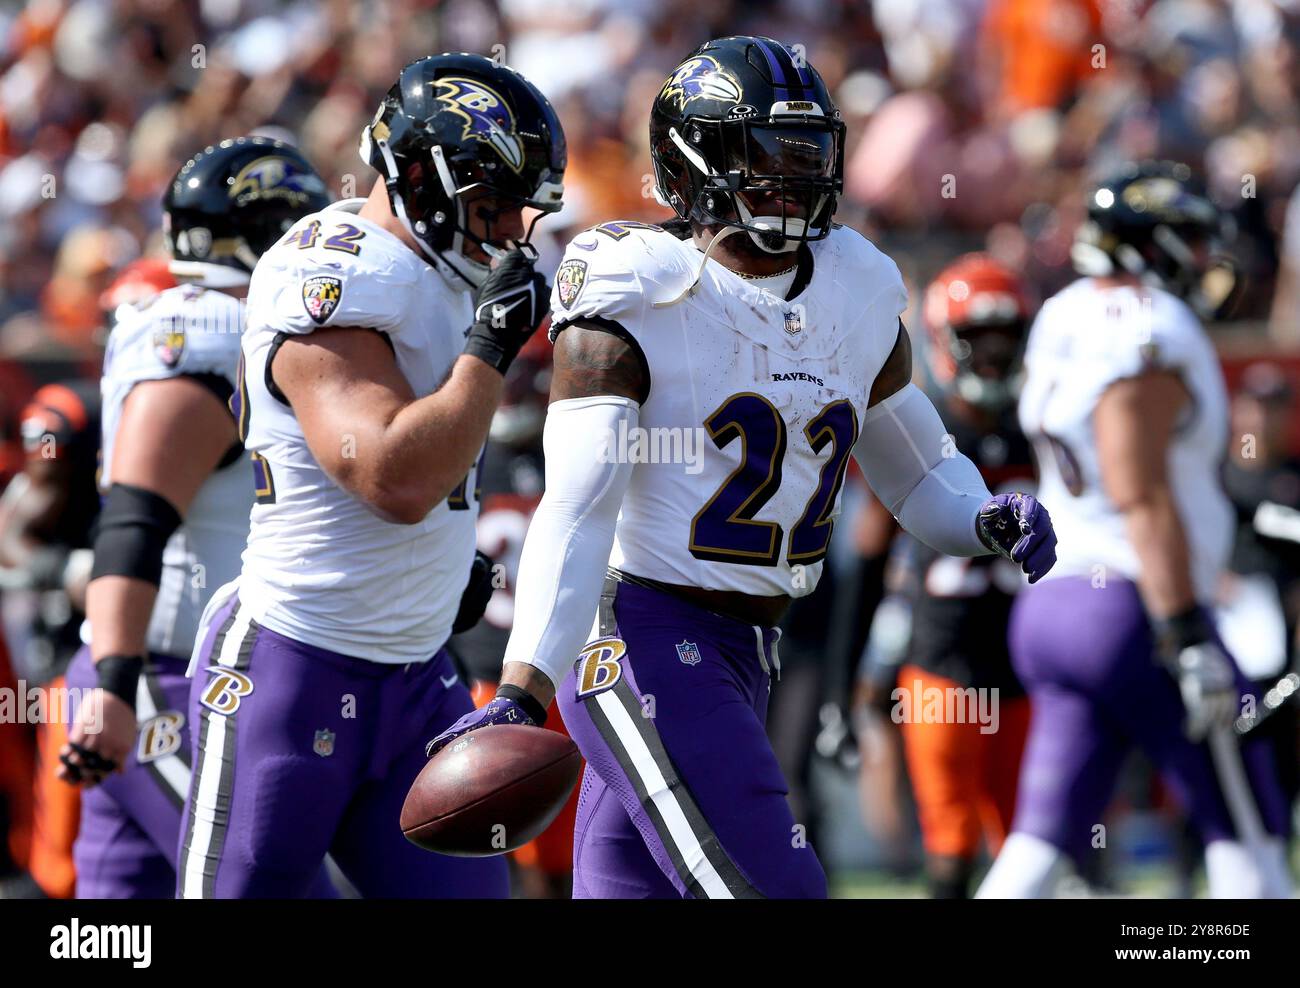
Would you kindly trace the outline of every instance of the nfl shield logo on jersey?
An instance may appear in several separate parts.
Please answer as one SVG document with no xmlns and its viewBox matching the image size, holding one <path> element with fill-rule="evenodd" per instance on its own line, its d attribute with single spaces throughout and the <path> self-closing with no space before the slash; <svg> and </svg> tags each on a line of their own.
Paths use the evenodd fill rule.
<svg viewBox="0 0 1300 988">
<path fill-rule="evenodd" d="M 790 335 L 795 335 L 801 332 L 802 328 L 802 316 L 799 308 L 795 308 L 784 313 L 784 331 Z"/>
<path fill-rule="evenodd" d="M 313 750 L 319 757 L 327 757 L 333 754 L 335 735 L 331 730 L 327 729 L 316 730 L 313 745 Z"/>
<path fill-rule="evenodd" d="M 342 292 L 342 281 L 337 277 L 322 275 L 306 278 L 302 286 L 302 295 L 305 308 L 311 318 L 318 324 L 324 324 L 338 307 Z"/>
<path fill-rule="evenodd" d="M 681 662 L 689 666 L 693 666 L 699 663 L 703 659 L 696 643 L 684 641 L 675 646 L 678 655 Z"/>
<path fill-rule="evenodd" d="M 561 264 L 557 272 L 556 281 L 558 296 L 563 307 L 568 310 L 576 300 L 584 284 L 588 267 L 585 261 L 578 259 L 568 259 Z"/>
</svg>

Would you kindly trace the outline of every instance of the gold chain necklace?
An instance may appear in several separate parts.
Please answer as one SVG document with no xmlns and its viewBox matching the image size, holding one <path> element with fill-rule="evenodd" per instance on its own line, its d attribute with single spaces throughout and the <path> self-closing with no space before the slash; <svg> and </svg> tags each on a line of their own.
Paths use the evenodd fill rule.
<svg viewBox="0 0 1300 988">
<path fill-rule="evenodd" d="M 770 274 L 764 275 L 749 274 L 738 271 L 733 272 L 745 280 L 762 280 L 778 278 L 794 271 L 800 266 L 797 260 L 796 263 L 784 270 Z"/>
</svg>

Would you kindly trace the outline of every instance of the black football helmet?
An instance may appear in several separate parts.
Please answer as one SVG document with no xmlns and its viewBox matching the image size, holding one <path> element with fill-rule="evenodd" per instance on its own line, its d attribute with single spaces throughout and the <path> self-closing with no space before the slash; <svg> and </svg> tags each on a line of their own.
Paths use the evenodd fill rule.
<svg viewBox="0 0 1300 988">
<path fill-rule="evenodd" d="M 324 208 L 330 201 L 323 179 L 295 147 L 267 137 L 240 137 L 204 149 L 183 165 L 168 187 L 163 199 L 165 239 L 173 258 L 169 268 L 176 277 L 216 287 L 230 287 L 247 283 L 258 258 L 301 217 Z"/>
<path fill-rule="evenodd" d="M 1090 190 L 1087 200 L 1088 217 L 1078 230 L 1071 251 L 1072 264 L 1080 274 L 1103 277 L 1127 272 L 1184 299 L 1203 317 L 1210 318 L 1223 312 L 1231 303 L 1239 286 L 1236 266 L 1224 247 L 1231 234 L 1231 226 L 1195 179 L 1189 166 L 1176 162 L 1145 162 L 1128 165 Z"/>
<path fill-rule="evenodd" d="M 792 250 L 800 243 L 827 237 L 843 184 L 845 126 L 821 77 L 799 52 L 769 38 L 740 36 L 708 41 L 675 68 L 657 95 L 651 111 L 650 138 L 657 197 L 683 220 L 705 226 L 733 227 L 745 230 L 759 247 L 774 254 Z"/>
<path fill-rule="evenodd" d="M 406 66 L 361 136 L 361 157 L 384 178 L 393 212 L 431 258 L 443 261 L 474 286 L 485 278 L 489 267 L 464 255 L 467 240 L 492 257 L 511 246 L 492 237 L 492 215 L 487 215 L 487 238 L 476 237 L 468 228 L 466 200 L 484 191 L 501 203 L 552 213 L 560 210 L 567 153 L 562 127 L 551 105 L 539 90 L 515 71 L 480 55 L 448 53 L 419 59 Z"/>
</svg>

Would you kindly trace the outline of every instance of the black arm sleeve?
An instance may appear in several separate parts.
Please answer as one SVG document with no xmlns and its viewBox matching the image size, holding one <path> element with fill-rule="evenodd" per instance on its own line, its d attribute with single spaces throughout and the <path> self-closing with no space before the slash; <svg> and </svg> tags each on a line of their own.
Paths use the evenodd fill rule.
<svg viewBox="0 0 1300 988">
<path fill-rule="evenodd" d="M 172 533 L 178 528 L 182 520 L 178 511 L 166 499 L 151 491 L 128 484 L 114 483 L 110 489 L 96 524 L 94 543 L 94 560 L 91 579 L 109 575 L 125 576 L 145 581 L 157 587 L 161 580 L 163 550 Z"/>
</svg>

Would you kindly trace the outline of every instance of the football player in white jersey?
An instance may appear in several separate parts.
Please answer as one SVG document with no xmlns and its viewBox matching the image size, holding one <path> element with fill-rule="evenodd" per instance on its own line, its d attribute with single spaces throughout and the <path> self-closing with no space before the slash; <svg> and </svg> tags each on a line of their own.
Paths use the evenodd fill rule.
<svg viewBox="0 0 1300 988">
<path fill-rule="evenodd" d="M 133 306 L 121 306 L 107 347 L 102 382 L 103 424 L 100 484 L 105 499 L 94 542 L 94 564 L 87 605 L 92 644 L 79 653 L 68 671 L 68 685 L 88 692 L 61 758 L 63 778 L 87 786 L 75 856 L 79 897 L 171 897 L 175 886 L 175 858 L 181 813 L 190 778 L 187 666 L 202 611 L 214 590 L 237 575 L 252 502 L 252 469 L 243 454 L 228 401 L 236 385 L 246 288 L 256 259 L 298 220 L 330 202 L 322 179 L 295 148 L 265 138 L 240 138 L 200 151 L 177 172 L 163 199 L 165 229 L 172 251 L 171 271 L 182 283 Z"/>
<path fill-rule="evenodd" d="M 1219 479 L 1228 439 L 1228 408 L 1217 356 L 1198 319 L 1220 310 L 1235 280 L 1226 257 L 1218 252 L 1220 216 L 1181 163 L 1132 165 L 1093 189 L 1072 257 L 1082 277 L 1045 303 L 1030 333 L 1019 415 L 1039 462 L 1040 495 L 1051 503 L 1060 540 L 1059 561 L 1050 578 L 1021 594 L 1013 610 L 1010 641 L 1015 669 L 1032 697 L 1032 722 L 1022 765 L 1014 829 L 980 890 L 981 897 L 1049 896 L 1068 861 L 1105 850 L 1096 837 L 1123 758 L 1136 745 L 1165 775 L 1204 842 L 1209 891 L 1215 897 L 1286 895 L 1290 886 L 1282 847 L 1289 814 L 1263 739 L 1237 740 L 1234 719 L 1251 712 L 1259 700 L 1216 635 L 1212 613 L 1215 589 L 1231 548 L 1234 516 Z"/>
<path fill-rule="evenodd" d="M 498 698 L 433 741 L 433 751 L 460 733 L 506 720 L 527 721 L 555 695 L 567 727 L 587 760 L 576 827 L 574 893 L 578 897 L 822 897 L 826 875 L 785 802 L 786 786 L 763 729 L 771 677 L 779 675 L 776 625 L 792 597 L 812 592 L 824 562 L 850 454 L 857 458 L 876 492 L 910 532 L 945 552 L 964 556 L 1002 551 L 1037 579 L 1052 565 L 1053 538 L 1047 513 L 1028 496 L 991 498 L 976 468 L 953 449 L 932 403 L 911 383 L 910 345 L 899 318 L 907 297 L 895 264 L 861 236 L 831 222 L 842 183 L 843 124 L 820 76 L 788 47 L 764 37 L 732 37 L 706 43 L 674 70 L 653 103 L 650 131 L 658 195 L 679 214 L 674 230 L 637 223 L 605 223 L 574 238 L 557 273 L 552 306 L 556 364 L 545 432 L 546 491 L 527 535 L 519 572 L 516 617 Z"/>
<path fill-rule="evenodd" d="M 523 248 L 531 231 L 524 210 L 541 214 L 559 209 L 566 154 L 561 124 L 543 95 L 519 74 L 482 56 L 443 54 L 406 65 L 362 137 L 362 157 L 381 174 L 368 198 L 340 204 L 302 220 L 259 261 L 250 289 L 237 417 L 258 477 L 249 538 L 239 579 L 214 596 L 194 658 L 191 708 L 200 735 L 183 833 L 178 892 L 182 897 L 299 897 L 327 852 L 364 897 L 506 896 L 509 884 L 504 861 L 433 856 L 405 840 L 397 824 L 403 798 L 423 764 L 421 745 L 474 706 L 444 646 L 451 633 L 480 616 L 490 590 L 490 571 L 475 567 L 476 467 L 510 362 L 544 316 L 546 284 Z"/>
</svg>

